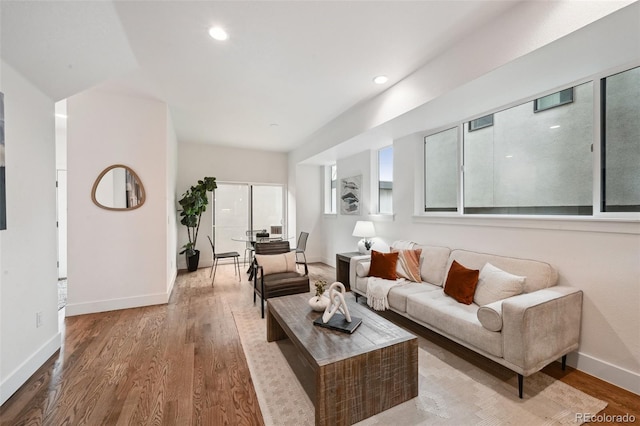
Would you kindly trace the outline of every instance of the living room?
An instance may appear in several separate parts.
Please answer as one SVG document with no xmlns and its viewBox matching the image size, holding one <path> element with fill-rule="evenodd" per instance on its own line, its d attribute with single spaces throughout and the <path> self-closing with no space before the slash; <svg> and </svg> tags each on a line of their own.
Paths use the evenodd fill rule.
<svg viewBox="0 0 640 426">
<path fill-rule="evenodd" d="M 355 220 L 373 220 L 380 245 L 397 239 L 546 261 L 559 270 L 559 284 L 584 290 L 581 348 L 570 355 L 568 365 L 640 394 L 640 285 L 638 213 L 627 215 L 572 217 L 499 217 L 424 214 L 423 143 L 430 132 L 582 82 L 601 78 L 639 66 L 638 2 L 603 12 L 602 19 L 574 24 L 554 21 L 539 35 L 531 27 L 529 37 L 518 38 L 515 33 L 526 30 L 527 10 L 511 10 L 511 32 L 495 23 L 495 31 L 477 35 L 477 42 L 458 45 L 380 95 L 352 108 L 305 139 L 303 144 L 287 153 L 191 143 L 177 139 L 166 103 L 155 100 L 105 92 L 103 88 L 86 90 L 66 100 L 69 119 L 69 221 L 76 226 L 69 229 L 69 315 L 166 303 L 172 291 L 177 270 L 183 268 L 183 257 L 176 254 L 186 237 L 176 223 L 175 200 L 196 179 L 212 173 L 220 180 L 285 184 L 288 192 L 288 227 L 292 235 L 301 230 L 310 231 L 307 260 L 335 266 L 335 253 L 354 251 L 357 240 L 352 234 Z M 0 233 L 2 326 L 0 378 L 3 402 L 62 345 L 55 303 L 56 251 L 54 167 L 54 101 L 3 58 L 1 91 L 6 95 L 7 230 Z M 95 209 L 88 195 L 94 179 L 105 163 L 118 164 L 127 155 L 149 192 L 147 207 L 126 217 Z M 362 175 L 362 215 L 325 214 L 324 195 L 326 167 L 336 163 L 339 179 Z M 377 149 L 394 146 L 393 215 L 378 215 L 375 210 Z M 474 53 L 482 43 L 497 43 L 496 55 L 479 57 Z M 22 191 L 26 187 L 39 188 L 38 197 L 25 197 Z M 35 328 L 34 313 L 43 314 L 43 326 Z M 497 44 L 502 39 L 510 39 L 510 33 L 516 42 Z M 211 217 L 202 226 L 211 227 Z"/>
</svg>

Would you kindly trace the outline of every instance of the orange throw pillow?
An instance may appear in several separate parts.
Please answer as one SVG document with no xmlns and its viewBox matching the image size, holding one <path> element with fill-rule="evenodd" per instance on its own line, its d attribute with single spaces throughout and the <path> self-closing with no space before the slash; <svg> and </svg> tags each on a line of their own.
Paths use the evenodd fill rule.
<svg viewBox="0 0 640 426">
<path fill-rule="evenodd" d="M 371 252 L 371 261 L 370 265 L 369 276 L 373 276 L 385 279 L 396 280 L 397 278 L 396 270 L 398 258 L 398 253 L 383 253 L 373 250 Z"/>
<path fill-rule="evenodd" d="M 479 276 L 479 270 L 474 270 L 466 268 L 454 260 L 449 270 L 444 289 L 444 293 L 461 303 L 469 305 L 472 303 Z"/>
<path fill-rule="evenodd" d="M 397 252 L 399 253 L 397 265 L 397 276 L 415 282 L 422 282 L 420 271 L 420 258 L 422 249 L 408 250 L 400 250 L 392 248 L 390 252 Z"/>
</svg>

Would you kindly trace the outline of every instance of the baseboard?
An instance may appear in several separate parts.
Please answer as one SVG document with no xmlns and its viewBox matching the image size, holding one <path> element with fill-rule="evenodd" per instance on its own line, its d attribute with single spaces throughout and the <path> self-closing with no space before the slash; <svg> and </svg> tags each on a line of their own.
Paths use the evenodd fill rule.
<svg viewBox="0 0 640 426">
<path fill-rule="evenodd" d="M 58 332 L 10 374 L 0 385 L 0 405 L 4 404 L 27 380 L 61 347 L 61 333 Z"/>
<path fill-rule="evenodd" d="M 581 371 L 634 393 L 640 395 L 640 374 L 625 369 L 614 365 L 607 362 L 579 352 L 573 352 L 567 355 L 567 364 Z"/>
<path fill-rule="evenodd" d="M 72 304 L 66 304 L 65 313 L 67 317 L 79 315 L 125 309 L 162 304 L 166 304 L 171 293 L 168 290 L 167 293 L 163 293 L 137 296 L 133 297 L 106 300 Z"/>
<path fill-rule="evenodd" d="M 169 281 L 167 291 L 167 302 L 171 296 L 172 292 L 174 288 L 177 277 L 177 269 L 172 270 L 172 276 Z"/>
</svg>

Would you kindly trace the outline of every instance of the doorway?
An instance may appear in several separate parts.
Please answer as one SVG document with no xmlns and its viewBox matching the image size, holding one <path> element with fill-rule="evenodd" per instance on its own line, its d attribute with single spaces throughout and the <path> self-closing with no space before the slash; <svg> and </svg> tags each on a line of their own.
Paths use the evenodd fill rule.
<svg viewBox="0 0 640 426">
<path fill-rule="evenodd" d="M 247 247 L 247 243 L 240 241 L 234 241 L 233 238 L 240 238 L 246 236 L 247 231 L 264 229 L 271 233 L 271 227 L 280 227 L 282 236 L 286 235 L 284 186 L 267 184 L 231 183 L 218 183 L 213 198 L 213 234 L 217 252 L 237 251 L 242 254 Z"/>
</svg>

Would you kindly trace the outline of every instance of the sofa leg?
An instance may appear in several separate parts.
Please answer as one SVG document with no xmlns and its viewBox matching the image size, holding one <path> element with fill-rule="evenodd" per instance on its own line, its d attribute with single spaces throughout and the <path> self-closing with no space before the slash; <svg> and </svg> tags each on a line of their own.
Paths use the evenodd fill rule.
<svg viewBox="0 0 640 426">
<path fill-rule="evenodd" d="M 356 303 L 358 300 L 359 294 L 354 292 L 353 291 L 355 298 Z"/>
<path fill-rule="evenodd" d="M 566 369 L 566 363 L 567 355 L 563 355 L 561 361 L 561 367 L 564 372 Z"/>
<path fill-rule="evenodd" d="M 261 298 L 261 318 L 264 319 L 264 305 L 265 301 L 264 298 Z"/>
<path fill-rule="evenodd" d="M 522 399 L 523 397 L 523 385 L 524 377 L 522 374 L 518 374 L 518 384 L 519 398 Z"/>
</svg>

